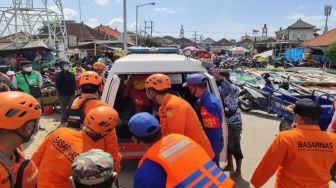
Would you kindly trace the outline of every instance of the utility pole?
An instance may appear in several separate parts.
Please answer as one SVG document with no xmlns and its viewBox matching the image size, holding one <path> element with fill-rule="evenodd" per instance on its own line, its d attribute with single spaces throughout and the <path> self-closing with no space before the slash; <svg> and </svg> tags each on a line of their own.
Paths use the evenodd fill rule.
<svg viewBox="0 0 336 188">
<path fill-rule="evenodd" d="M 184 30 L 183 25 L 181 25 L 180 32 L 180 36 L 178 37 L 183 38 L 184 36 Z"/>
<path fill-rule="evenodd" d="M 144 21 L 145 24 L 144 28 L 145 26 L 144 30 L 146 36 L 147 34 L 148 36 L 147 29 L 151 29 L 151 25 L 150 27 L 147 23 L 148 23 L 148 21 Z"/>
<path fill-rule="evenodd" d="M 150 22 L 150 27 L 151 33 L 151 37 L 152 39 L 153 27 L 153 23 L 155 22 L 151 21 Z"/>
<path fill-rule="evenodd" d="M 79 0 L 79 10 L 80 22 L 81 24 L 82 20 L 81 7 L 81 0 Z"/>
<path fill-rule="evenodd" d="M 128 52 L 127 47 L 127 12 L 126 14 L 127 8 L 127 4 L 126 2 L 128 1 L 124 0 L 123 1 L 123 45 L 124 55 L 127 55 L 127 50 Z"/>
<path fill-rule="evenodd" d="M 197 43 L 197 31 L 194 31 L 194 42 Z"/>
</svg>

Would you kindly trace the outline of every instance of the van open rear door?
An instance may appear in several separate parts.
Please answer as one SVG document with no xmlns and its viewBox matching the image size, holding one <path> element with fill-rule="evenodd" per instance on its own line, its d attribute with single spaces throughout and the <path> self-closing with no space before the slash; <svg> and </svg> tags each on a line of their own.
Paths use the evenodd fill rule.
<svg viewBox="0 0 336 188">
<path fill-rule="evenodd" d="M 127 122 L 123 122 L 121 126 L 116 128 L 118 139 L 119 150 L 124 159 L 138 159 L 142 157 L 145 153 L 146 149 L 140 145 L 132 141 L 131 137 L 127 138 L 124 137 L 128 137 L 129 133 L 127 126 Z M 122 84 L 118 75 L 114 74 L 109 74 L 109 75 L 105 84 L 104 91 L 101 99 L 110 105 L 110 106 L 115 107 L 115 106 L 119 85 Z"/>
</svg>

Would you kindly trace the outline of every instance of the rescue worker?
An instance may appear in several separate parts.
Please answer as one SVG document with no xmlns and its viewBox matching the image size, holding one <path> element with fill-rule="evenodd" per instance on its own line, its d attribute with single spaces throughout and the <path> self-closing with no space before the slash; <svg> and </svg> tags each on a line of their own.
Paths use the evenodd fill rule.
<svg viewBox="0 0 336 188">
<path fill-rule="evenodd" d="M 154 102 L 160 105 L 159 109 L 158 114 L 160 118 L 160 123 L 162 127 L 162 132 L 164 136 L 173 133 L 181 134 L 186 136 L 192 139 L 202 146 L 211 158 L 214 158 L 214 153 L 212 149 L 211 145 L 206 135 L 198 118 L 196 113 L 189 103 L 183 99 L 174 95 L 168 93 L 171 88 L 171 82 L 170 78 L 166 75 L 162 74 L 153 74 L 147 78 L 145 83 L 146 93 L 147 97 Z"/>
<path fill-rule="evenodd" d="M 84 120 L 86 116 L 93 108 L 101 106 L 108 106 L 108 104 L 100 100 L 99 101 L 98 91 L 101 80 L 100 76 L 96 72 L 90 71 L 86 71 L 88 72 L 83 73 L 82 78 L 81 76 L 80 83 L 81 95 L 75 99 L 71 105 L 69 110 L 68 127 L 78 129 L 80 129 L 83 125 Z M 117 138 L 115 130 L 112 130 L 107 136 L 103 138 L 106 145 L 106 151 L 112 155 L 114 159 L 115 164 L 118 164 L 115 168 L 115 171 L 119 172 L 120 168 L 119 163 L 122 157 L 118 149 L 114 143 Z"/>
<path fill-rule="evenodd" d="M 214 160 L 219 167 L 220 154 L 223 149 L 224 145 L 223 141 L 222 122 L 223 124 L 222 108 L 220 102 L 215 95 L 208 91 L 207 86 L 207 80 L 205 76 L 199 73 L 195 73 L 193 74 L 187 74 L 187 81 L 182 85 L 188 88 L 191 94 L 197 97 L 198 99 L 195 106 L 195 110 L 201 123 L 206 134 L 211 144 L 213 150 L 215 154 Z"/>
<path fill-rule="evenodd" d="M 21 71 L 15 74 L 12 81 L 14 88 L 15 88 L 20 91 L 27 93 L 37 98 L 41 97 L 41 88 L 43 84 L 43 82 L 41 74 L 33 69 L 32 67 L 32 63 L 29 61 L 23 61 L 20 63 Z"/>
<path fill-rule="evenodd" d="M 74 73 L 76 80 L 77 86 L 79 89 L 80 85 L 79 81 L 80 79 L 82 74 L 86 72 L 86 71 L 82 66 L 81 61 L 77 61 L 76 60 L 75 65 L 72 69 L 72 72 Z"/>
<path fill-rule="evenodd" d="M 228 188 L 234 186 L 234 182 L 221 171 L 201 146 L 191 139 L 180 134 L 171 134 L 163 136 L 161 132 L 161 128 L 156 118 L 147 112 L 142 112 L 134 115 L 129 121 L 129 129 L 132 135 L 132 140 L 146 148 L 147 152 L 139 162 L 139 166 L 134 175 L 134 188 L 147 188 L 151 187 L 155 188 L 174 187 L 203 187 L 223 187 Z"/>
<path fill-rule="evenodd" d="M 134 104 L 134 109 L 135 113 L 146 111 L 148 110 L 151 104 L 150 100 L 148 99 L 146 95 L 145 84 L 146 79 L 150 76 L 148 75 L 132 75 L 130 78 L 125 81 L 124 94 L 124 98 L 130 97 Z"/>
<path fill-rule="evenodd" d="M 83 73 L 79 81 L 79 83 L 81 95 L 74 100 L 74 101 L 70 103 L 71 105 L 68 113 L 69 115 L 68 122 L 68 126 L 72 128 L 81 128 L 81 125 L 87 112 L 91 109 L 98 106 L 107 105 L 105 102 L 99 100 L 99 95 L 98 93 L 101 82 L 101 78 L 96 72 L 90 71 L 86 71 L 88 72 Z"/>
<path fill-rule="evenodd" d="M 304 187 L 325 188 L 329 187 L 329 181 L 331 180 L 330 171 L 336 160 L 336 135 L 332 133 L 321 131 L 318 122 L 322 113 L 322 109 L 320 105 L 309 99 L 299 99 L 296 103 L 293 109 L 294 113 L 294 129 L 286 131 L 280 132 L 276 137 L 259 164 L 253 175 L 251 182 L 255 187 L 262 187 L 276 171 L 276 181 L 274 187 L 283 188 L 300 188 Z"/>
<path fill-rule="evenodd" d="M 103 92 L 106 80 L 106 79 L 103 74 L 107 67 L 105 63 L 101 62 L 95 62 L 93 65 L 93 70 L 100 75 L 101 79 L 101 83 L 99 89 L 99 95 L 101 98 L 101 96 Z"/>
<path fill-rule="evenodd" d="M 47 137 L 34 154 L 33 153 L 32 159 L 39 169 L 38 187 L 55 188 L 71 188 L 71 184 L 68 180 L 72 173 L 71 166 L 74 159 L 82 153 L 95 148 L 107 151 L 107 145 L 103 138 L 113 131 L 117 125 L 119 120 L 118 114 L 112 107 L 106 106 L 101 106 L 90 110 L 84 121 L 85 126 L 79 131 L 68 128 L 61 128 L 57 129 Z M 119 148 L 116 138 L 113 143 L 113 147 Z M 114 168 L 119 168 L 119 161 L 114 164 Z"/>
<path fill-rule="evenodd" d="M 112 188 L 113 183 L 116 179 L 117 173 L 112 170 L 114 170 L 113 165 L 113 159 L 111 155 L 99 149 L 92 149 L 87 152 L 83 153 L 76 157 L 72 164 L 72 176 L 69 178 L 72 184 L 73 188 Z"/>
<path fill-rule="evenodd" d="M 241 143 L 242 121 L 240 112 L 238 107 L 239 99 L 240 88 L 232 83 L 230 79 L 230 73 L 227 71 L 219 71 L 221 72 L 214 71 L 214 76 L 216 80 L 220 84 L 220 88 L 219 88 L 224 107 L 224 111 L 228 127 L 228 158 L 227 166 L 222 170 L 227 171 L 234 171 L 231 175 L 231 178 L 235 180 L 239 179 L 241 176 L 241 169 L 243 157 L 241 146 L 240 141 Z M 235 158 L 236 164 L 236 169 L 234 170 L 233 157 Z"/>
<path fill-rule="evenodd" d="M 21 149 L 20 148 L 21 144 L 29 142 L 33 135 L 37 133 L 39 124 L 39 119 L 42 111 L 37 100 L 30 95 L 22 92 L 14 91 L 9 91 L 0 93 L 0 123 L 0 188 L 11 188 L 15 186 L 26 188 L 35 188 L 37 184 L 37 179 L 38 171 L 36 165 L 31 161 L 25 159 Z"/>
</svg>

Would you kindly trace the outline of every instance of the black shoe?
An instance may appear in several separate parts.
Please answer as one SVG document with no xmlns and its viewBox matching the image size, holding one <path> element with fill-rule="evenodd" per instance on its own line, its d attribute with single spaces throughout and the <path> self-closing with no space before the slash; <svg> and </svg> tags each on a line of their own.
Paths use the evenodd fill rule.
<svg viewBox="0 0 336 188">
<path fill-rule="evenodd" d="M 40 130 L 42 131 L 46 130 L 46 129 L 40 126 L 39 129 Z"/>
</svg>

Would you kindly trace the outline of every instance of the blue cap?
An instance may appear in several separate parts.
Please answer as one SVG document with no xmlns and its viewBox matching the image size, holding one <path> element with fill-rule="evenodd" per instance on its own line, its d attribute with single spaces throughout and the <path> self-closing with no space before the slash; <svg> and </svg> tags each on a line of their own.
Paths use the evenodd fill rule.
<svg viewBox="0 0 336 188">
<path fill-rule="evenodd" d="M 203 74 L 197 73 L 193 73 L 195 74 L 188 74 L 187 76 L 187 80 L 183 85 L 183 87 L 197 85 L 206 83 L 206 78 Z"/>
<path fill-rule="evenodd" d="M 138 113 L 132 116 L 128 123 L 129 129 L 132 134 L 137 137 L 147 137 L 155 133 L 159 130 L 160 130 L 160 125 L 158 121 L 154 116 L 147 112 L 140 112 L 142 113 Z"/>
</svg>

